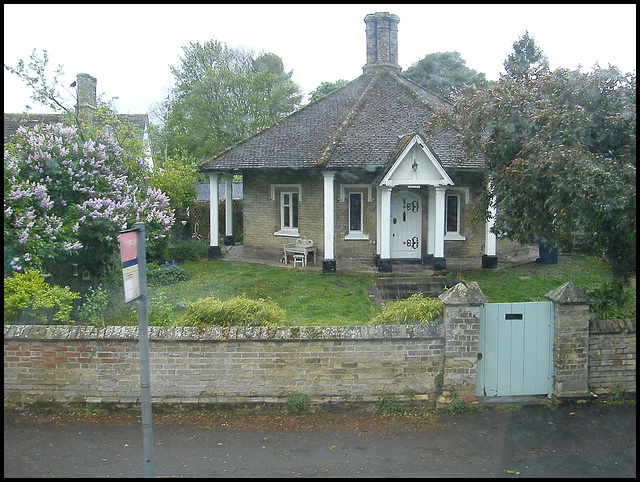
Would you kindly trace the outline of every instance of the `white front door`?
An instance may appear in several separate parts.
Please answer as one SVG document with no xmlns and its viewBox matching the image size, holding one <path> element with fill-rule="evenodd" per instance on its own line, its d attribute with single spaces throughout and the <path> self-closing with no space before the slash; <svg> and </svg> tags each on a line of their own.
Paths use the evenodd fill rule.
<svg viewBox="0 0 640 482">
<path fill-rule="evenodd" d="M 417 259 L 421 259 L 421 233 L 422 211 L 422 200 L 419 195 L 407 191 L 403 191 L 398 193 L 393 194 L 391 198 L 391 214 L 390 218 L 391 228 L 391 258 Z"/>
</svg>

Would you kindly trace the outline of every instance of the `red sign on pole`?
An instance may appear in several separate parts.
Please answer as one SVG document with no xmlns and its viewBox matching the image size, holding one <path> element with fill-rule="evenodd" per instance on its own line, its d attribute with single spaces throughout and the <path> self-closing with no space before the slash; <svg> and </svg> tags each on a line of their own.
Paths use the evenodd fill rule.
<svg viewBox="0 0 640 482">
<path fill-rule="evenodd" d="M 138 272 L 137 243 L 138 231 L 128 231 L 120 234 L 120 242 L 121 258 L 123 274 L 123 280 L 125 299 L 125 303 L 135 300 L 140 296 L 139 276 Z"/>
</svg>

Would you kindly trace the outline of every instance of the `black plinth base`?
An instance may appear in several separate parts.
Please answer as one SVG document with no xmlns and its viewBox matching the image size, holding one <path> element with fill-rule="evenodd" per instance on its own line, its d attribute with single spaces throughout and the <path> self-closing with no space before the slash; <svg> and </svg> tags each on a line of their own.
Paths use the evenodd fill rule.
<svg viewBox="0 0 640 482">
<path fill-rule="evenodd" d="M 497 256 L 495 255 L 483 255 L 482 258 L 482 268 L 485 269 L 497 269 Z"/>
</svg>

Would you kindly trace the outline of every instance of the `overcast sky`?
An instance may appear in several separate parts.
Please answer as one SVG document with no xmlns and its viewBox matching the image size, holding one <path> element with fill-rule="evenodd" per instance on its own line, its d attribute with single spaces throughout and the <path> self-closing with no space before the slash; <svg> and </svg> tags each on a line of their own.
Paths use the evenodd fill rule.
<svg viewBox="0 0 640 482">
<path fill-rule="evenodd" d="M 231 46 L 275 53 L 282 58 L 285 68 L 306 94 L 316 89 L 322 81 L 352 80 L 359 76 L 366 61 L 364 17 L 369 13 L 386 12 L 398 15 L 399 64 L 404 70 L 433 52 L 458 51 L 469 67 L 496 81 L 504 71 L 503 62 L 513 50 L 513 43 L 527 31 L 548 57 L 551 68 L 568 68 L 615 65 L 625 72 L 636 71 L 636 5 L 528 5 L 420 5 L 391 4 L 219 5 L 11 5 L 4 4 L 4 64 L 15 66 L 19 59 L 27 60 L 33 49 L 49 51 L 51 66 L 63 65 L 62 86 L 69 86 L 78 73 L 87 73 L 97 78 L 97 90 L 107 98 L 118 97 L 115 106 L 120 113 L 147 113 L 153 104 L 165 98 L 174 81 L 168 66 L 177 65 L 183 47 L 192 42 L 203 43 L 213 38 Z M 23 112 L 26 104 L 32 105 L 34 113 L 52 112 L 47 108 L 33 103 L 29 98 L 31 91 L 5 69 L 5 112 Z"/>
</svg>

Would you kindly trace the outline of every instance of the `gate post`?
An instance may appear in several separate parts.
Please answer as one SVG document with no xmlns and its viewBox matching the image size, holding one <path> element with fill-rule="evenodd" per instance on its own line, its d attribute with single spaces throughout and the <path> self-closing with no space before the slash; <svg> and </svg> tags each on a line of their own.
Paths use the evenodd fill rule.
<svg viewBox="0 0 640 482">
<path fill-rule="evenodd" d="M 568 282 L 545 295 L 554 305 L 553 367 L 554 382 L 553 387 L 553 396 L 558 398 L 579 397 L 589 396 L 588 383 L 588 361 L 589 319 L 588 315 L 590 300 L 579 288 L 570 282 Z"/>
<path fill-rule="evenodd" d="M 445 350 L 443 384 L 443 390 L 454 391 L 461 396 L 475 396 L 477 377 L 477 367 L 479 339 L 480 315 L 480 309 L 487 300 L 476 281 L 460 283 L 438 297 L 443 303 L 443 313 L 445 333 Z"/>
</svg>

